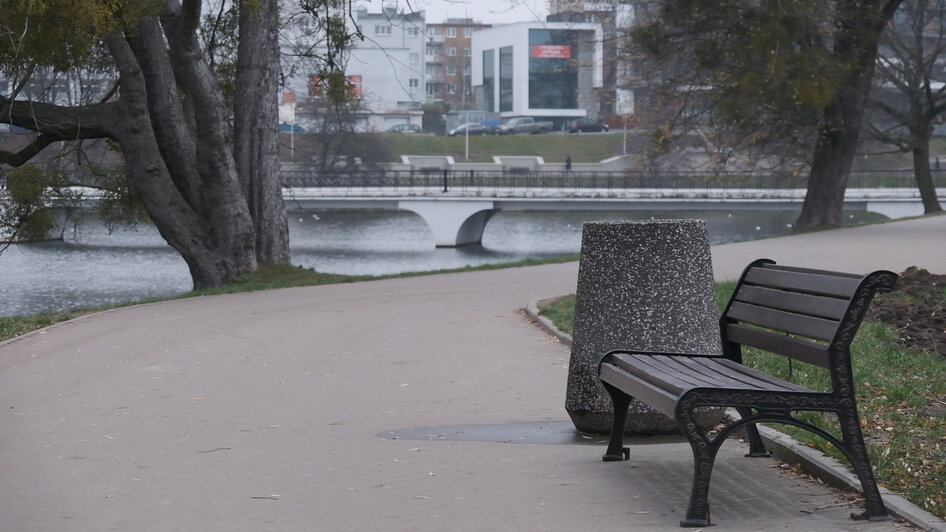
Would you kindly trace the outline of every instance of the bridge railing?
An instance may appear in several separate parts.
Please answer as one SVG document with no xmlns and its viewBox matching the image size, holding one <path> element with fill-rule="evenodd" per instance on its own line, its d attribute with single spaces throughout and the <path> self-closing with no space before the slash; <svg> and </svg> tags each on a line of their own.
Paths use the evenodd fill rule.
<svg viewBox="0 0 946 532">
<path fill-rule="evenodd" d="M 670 189 L 676 191 L 718 189 L 804 190 L 807 186 L 807 176 L 784 173 L 738 172 L 725 173 L 692 171 L 684 172 L 586 171 L 534 171 L 519 169 L 502 171 L 452 170 L 433 169 L 429 170 L 399 171 L 380 169 L 347 169 L 342 171 L 322 172 L 297 168 L 282 172 L 283 186 L 291 187 L 347 189 L 382 188 L 406 192 L 413 190 L 482 188 L 532 191 L 574 189 L 602 191 L 617 190 Z M 848 188 L 915 188 L 913 171 L 888 171 L 855 172 L 850 175 Z M 946 173 L 934 172 L 937 187 L 946 187 Z"/>
</svg>

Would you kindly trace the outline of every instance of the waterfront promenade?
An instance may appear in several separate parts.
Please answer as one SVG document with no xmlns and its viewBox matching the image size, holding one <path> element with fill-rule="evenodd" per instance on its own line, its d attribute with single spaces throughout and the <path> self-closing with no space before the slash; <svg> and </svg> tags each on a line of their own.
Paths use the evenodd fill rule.
<svg viewBox="0 0 946 532">
<path fill-rule="evenodd" d="M 673 439 L 632 440 L 632 462 L 601 463 L 604 436 L 574 435 L 563 409 L 569 350 L 533 325 L 520 311 L 529 301 L 575 292 L 577 263 L 551 265 L 185 299 L 103 312 L 58 325 L 0 345 L 0 531 L 289 531 L 676 530 L 688 497 L 692 459 L 687 443 Z M 851 522 L 848 513 L 861 510 L 826 487 L 788 474 L 769 459 L 743 459 L 744 445 L 728 441 L 718 460 L 710 499 L 717 530 L 899 530 L 902 524 Z M 765 255 L 780 262 L 864 272 L 879 267 L 899 271 L 913 264 L 946 274 L 946 216 L 713 247 L 716 277 L 733 278 L 748 261 Z"/>
</svg>

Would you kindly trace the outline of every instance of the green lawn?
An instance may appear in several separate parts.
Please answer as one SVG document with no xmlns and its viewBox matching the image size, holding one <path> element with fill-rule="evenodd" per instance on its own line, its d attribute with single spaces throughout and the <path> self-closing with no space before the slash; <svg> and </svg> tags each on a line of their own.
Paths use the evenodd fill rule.
<svg viewBox="0 0 946 532">
<path fill-rule="evenodd" d="M 491 135 L 470 137 L 470 162 L 492 162 L 492 155 L 528 155 L 543 156 L 546 162 L 564 162 L 566 156 L 570 154 L 574 162 L 597 162 L 624 153 L 624 136 L 621 131 L 605 134 L 563 134 L 503 136 Z M 391 162 L 399 161 L 400 155 L 452 155 L 458 163 L 464 161 L 465 141 L 464 137 L 451 137 L 428 135 L 381 134 L 382 139 L 390 143 L 395 159 Z M 902 170 L 912 170 L 913 165 L 911 153 L 888 152 L 868 155 L 858 155 L 854 161 L 853 171 Z M 931 158 L 943 153 L 940 158 L 946 171 L 946 137 L 936 137 L 931 144 Z M 642 139 L 640 133 L 632 133 L 628 140 L 629 149 L 640 151 Z"/>
<path fill-rule="evenodd" d="M 559 163 L 564 162 L 569 154 L 574 162 L 596 162 L 621 154 L 623 150 L 624 141 L 622 133 L 609 133 L 607 134 L 569 134 L 513 135 L 506 136 L 490 135 L 470 137 L 470 162 L 492 162 L 492 155 L 527 155 L 542 156 L 546 162 Z M 400 155 L 452 155 L 457 162 L 465 161 L 465 138 L 427 135 L 385 134 L 381 137 L 392 144 L 392 151 L 399 160 Z"/>
</svg>

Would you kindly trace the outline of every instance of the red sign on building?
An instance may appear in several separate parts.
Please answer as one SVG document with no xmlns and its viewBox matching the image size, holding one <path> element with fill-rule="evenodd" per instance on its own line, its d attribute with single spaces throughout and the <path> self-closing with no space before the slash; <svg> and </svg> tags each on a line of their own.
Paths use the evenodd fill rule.
<svg viewBox="0 0 946 532">
<path fill-rule="evenodd" d="M 348 75 L 348 81 L 351 86 L 352 91 L 355 97 L 359 98 L 363 97 L 363 80 L 361 75 Z"/>
<path fill-rule="evenodd" d="M 531 48 L 531 58 L 571 59 L 571 45 L 533 45 Z"/>
<path fill-rule="evenodd" d="M 321 77 L 315 74 L 309 74 L 308 87 L 309 96 L 320 98 L 325 96 L 325 80 Z M 347 79 L 349 86 L 350 94 L 357 98 L 363 98 L 363 79 L 361 75 L 349 75 Z"/>
</svg>

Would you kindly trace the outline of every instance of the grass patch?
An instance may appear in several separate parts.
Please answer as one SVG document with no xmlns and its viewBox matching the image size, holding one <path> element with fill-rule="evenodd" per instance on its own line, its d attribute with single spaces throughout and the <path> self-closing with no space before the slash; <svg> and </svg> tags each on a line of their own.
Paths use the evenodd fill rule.
<svg viewBox="0 0 946 532">
<path fill-rule="evenodd" d="M 71 311 L 69 312 L 56 312 L 52 313 L 46 312 L 31 316 L 22 317 L 18 316 L 10 317 L 0 317 L 0 341 L 21 335 L 61 321 L 69 320 L 82 314 L 82 311 Z"/>
<path fill-rule="evenodd" d="M 852 362 L 863 431 L 878 482 L 893 491 L 899 493 L 918 506 L 942 518 L 946 517 L 946 425 L 943 421 L 946 411 L 946 357 L 932 351 L 903 347 L 896 330 L 887 323 L 876 321 L 863 323 L 852 345 Z M 744 352 L 744 364 L 815 390 L 830 390 L 830 377 L 827 370 L 795 361 L 790 365 L 785 357 L 748 349 Z M 548 317 L 563 331 L 571 331 L 574 317 L 574 295 L 540 308 L 540 313 Z M 829 443 L 807 431 L 779 424 L 778 428 L 804 444 L 818 449 L 846 464 L 846 458 Z M 836 417 L 817 413 L 802 413 L 799 417 L 838 435 Z M 716 284 L 716 297 L 720 310 L 728 300 L 736 282 Z"/>
<path fill-rule="evenodd" d="M 544 304 L 540 307 L 539 313 L 553 322 L 559 330 L 569 335 L 573 334 L 574 329 L 573 325 L 574 309 L 577 297 L 573 294 L 554 299 Z"/>
</svg>

